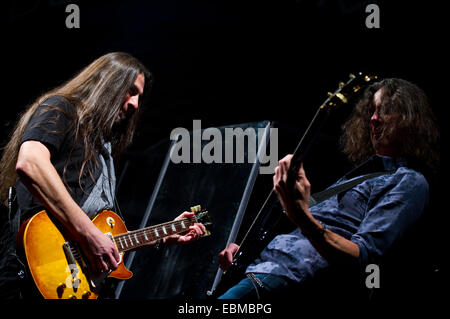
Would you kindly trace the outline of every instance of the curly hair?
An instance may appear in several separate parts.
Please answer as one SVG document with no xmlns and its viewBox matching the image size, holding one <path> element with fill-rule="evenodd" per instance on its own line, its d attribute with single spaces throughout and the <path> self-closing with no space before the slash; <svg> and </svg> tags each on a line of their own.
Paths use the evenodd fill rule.
<svg viewBox="0 0 450 319">
<path fill-rule="evenodd" d="M 381 118 L 387 115 L 395 114 L 389 123 L 381 126 L 379 139 L 388 139 L 395 147 L 396 155 L 405 158 L 419 169 L 434 173 L 438 170 L 440 161 L 439 146 L 440 133 L 439 129 L 425 93 L 417 86 L 405 80 L 394 78 L 388 78 L 367 87 L 352 114 L 343 127 L 343 133 L 340 140 L 341 149 L 353 163 L 361 163 L 375 153 L 370 136 L 370 120 L 374 109 L 373 95 L 382 88 L 382 100 L 379 112 Z"/>
</svg>

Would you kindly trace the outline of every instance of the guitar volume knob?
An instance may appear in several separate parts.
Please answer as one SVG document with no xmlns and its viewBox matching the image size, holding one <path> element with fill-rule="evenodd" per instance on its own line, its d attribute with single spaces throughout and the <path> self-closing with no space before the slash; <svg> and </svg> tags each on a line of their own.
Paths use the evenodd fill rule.
<svg viewBox="0 0 450 319">
<path fill-rule="evenodd" d="M 82 296 L 82 299 L 89 299 L 90 295 L 91 297 L 91 292 L 89 291 L 85 291 Z"/>
<path fill-rule="evenodd" d="M 65 283 L 61 283 L 59 284 L 57 289 L 61 290 L 66 288 L 67 287 Z"/>
<path fill-rule="evenodd" d="M 66 284 L 64 283 L 60 283 L 57 288 L 56 290 L 58 297 L 58 298 L 62 298 L 63 293 L 65 288 L 67 288 Z"/>
</svg>

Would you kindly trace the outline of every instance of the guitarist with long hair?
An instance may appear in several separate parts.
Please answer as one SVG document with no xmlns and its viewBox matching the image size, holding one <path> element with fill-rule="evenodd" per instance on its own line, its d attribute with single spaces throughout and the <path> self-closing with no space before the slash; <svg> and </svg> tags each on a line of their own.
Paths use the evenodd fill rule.
<svg viewBox="0 0 450 319">
<path fill-rule="evenodd" d="M 92 223 L 91 219 L 102 209 L 112 209 L 114 205 L 115 183 L 114 158 L 120 156 L 132 140 L 138 118 L 142 108 L 144 94 L 149 91 L 152 80 L 151 74 L 141 62 L 127 53 L 115 52 L 100 57 L 83 69 L 75 76 L 60 86 L 44 94 L 25 110 L 14 130 L 4 150 L 0 165 L 0 200 L 7 206 L 9 186 L 14 186 L 17 191 L 18 212 L 11 224 L 16 225 L 22 223 L 40 210 L 45 209 L 51 218 L 63 226 L 72 239 L 78 242 L 93 272 L 108 272 L 117 268 L 120 258 L 116 245 Z M 14 283 L 20 281 L 16 271 L 8 278 L 8 271 L 2 271 L 1 288 L 3 297 L 24 297 L 24 291 Z M 163 239 L 169 244 L 188 242 L 195 240 L 205 233 L 205 227 L 197 222 L 183 235 L 177 234 Z M 2 267 L 10 267 L 12 262 L 19 264 L 24 262 L 10 257 L 15 254 L 12 243 L 4 243 L 10 246 L 10 253 L 2 261 Z M 185 218 L 194 214 L 185 212 L 177 218 Z"/>
<path fill-rule="evenodd" d="M 379 262 L 393 244 L 402 237 L 421 216 L 429 200 L 429 183 L 426 178 L 432 172 L 436 172 L 439 160 L 439 132 L 433 115 L 424 92 L 412 83 L 399 79 L 385 79 L 368 87 L 345 126 L 341 141 L 344 153 L 354 162 L 360 164 L 333 185 L 337 186 L 356 178 L 378 172 L 382 174 L 363 181 L 347 191 L 335 195 L 314 205 L 310 205 L 310 183 L 307 178 L 304 168 L 300 165 L 294 181 L 289 182 L 289 169 L 292 155 L 288 155 L 279 162 L 273 177 L 273 188 L 289 220 L 297 227 L 293 232 L 276 236 L 247 268 L 245 278 L 218 298 L 225 299 L 241 299 L 271 296 L 275 297 L 293 287 L 301 288 L 303 284 L 311 281 L 317 273 L 333 265 L 354 265 L 364 267 L 369 264 Z M 228 270 L 240 246 L 232 243 L 219 254 L 219 264 L 223 270 Z"/>
</svg>

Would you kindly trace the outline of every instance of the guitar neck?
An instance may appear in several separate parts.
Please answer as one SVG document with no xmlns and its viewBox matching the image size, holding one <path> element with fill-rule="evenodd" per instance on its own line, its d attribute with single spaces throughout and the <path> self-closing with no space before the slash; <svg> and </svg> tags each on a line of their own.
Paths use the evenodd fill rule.
<svg viewBox="0 0 450 319">
<path fill-rule="evenodd" d="M 318 109 L 296 148 L 293 155 L 288 173 L 288 182 L 294 182 L 295 180 L 301 163 L 306 157 L 310 148 L 319 134 L 327 119 L 330 112 L 344 104 L 349 104 L 351 98 L 355 96 L 357 93 L 362 91 L 361 89 L 372 82 L 377 79 L 377 76 L 364 76 L 361 72 L 356 76 L 350 73 L 350 79 L 345 83 L 341 82 L 338 89 L 333 93 L 328 93 L 328 97 Z"/>
<path fill-rule="evenodd" d="M 133 250 L 142 246 L 148 245 L 150 242 L 170 236 L 176 234 L 185 232 L 190 228 L 188 227 L 195 224 L 198 220 L 194 217 L 168 222 L 161 224 L 121 234 L 113 237 L 114 242 L 115 242 L 119 252 L 123 252 Z"/>
<path fill-rule="evenodd" d="M 288 179 L 289 183 L 295 182 L 298 171 L 301 163 L 305 160 L 308 155 L 309 151 L 311 147 L 314 143 L 326 121 L 329 114 L 328 109 L 323 107 L 320 107 L 315 114 L 312 121 L 310 123 L 293 153 L 293 155 L 288 172 Z"/>
</svg>

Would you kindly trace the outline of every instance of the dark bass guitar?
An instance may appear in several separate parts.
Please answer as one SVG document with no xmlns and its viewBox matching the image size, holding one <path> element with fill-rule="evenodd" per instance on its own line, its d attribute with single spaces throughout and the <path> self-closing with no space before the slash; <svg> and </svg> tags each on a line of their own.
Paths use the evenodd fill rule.
<svg viewBox="0 0 450 319">
<path fill-rule="evenodd" d="M 239 250 L 235 253 L 233 263 L 222 275 L 220 280 L 214 288 L 214 285 L 209 293 L 210 296 L 219 296 L 235 284 L 244 277 L 245 270 L 249 264 L 257 258 L 261 252 L 276 235 L 292 231 L 295 227 L 282 212 L 282 210 L 275 193 L 271 191 L 252 223 L 239 245 Z M 350 74 L 349 79 L 346 83 L 341 82 L 336 90 L 332 93 L 328 93 L 328 97 L 318 109 L 293 153 L 288 173 L 288 181 L 294 181 L 300 165 L 305 158 L 309 150 L 331 112 L 343 105 L 350 104 L 358 94 L 362 92 L 364 88 L 377 80 L 377 76 L 370 76 L 359 73 L 356 75 Z"/>
</svg>

